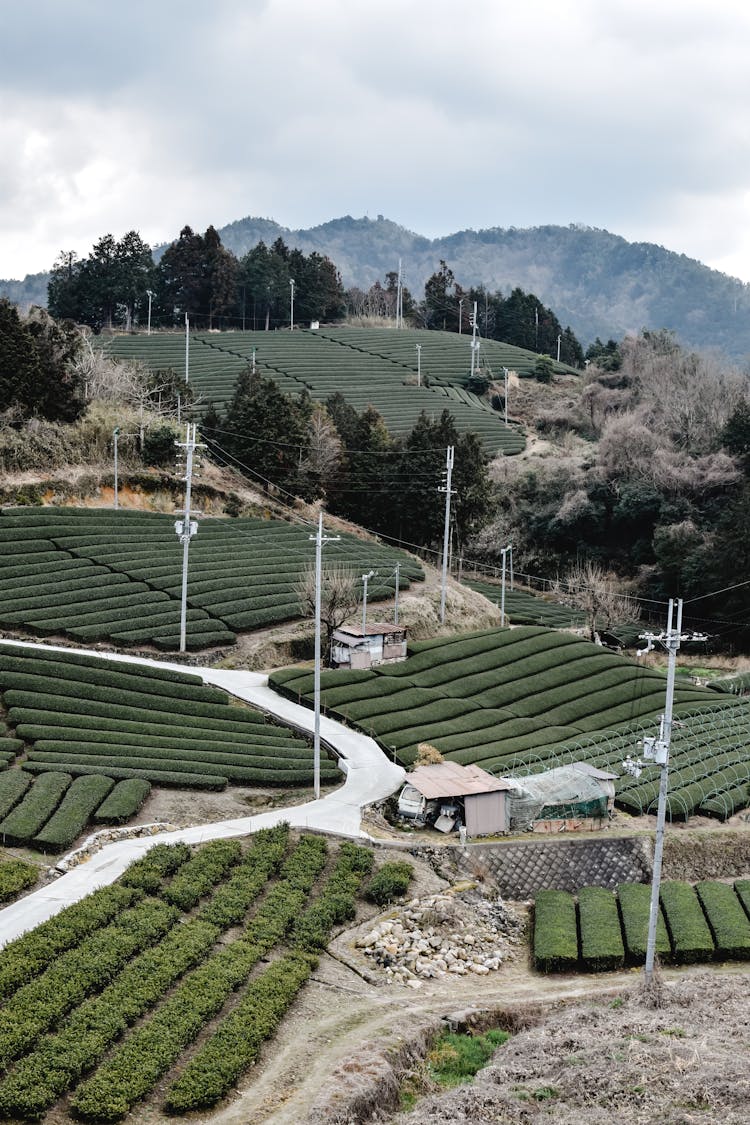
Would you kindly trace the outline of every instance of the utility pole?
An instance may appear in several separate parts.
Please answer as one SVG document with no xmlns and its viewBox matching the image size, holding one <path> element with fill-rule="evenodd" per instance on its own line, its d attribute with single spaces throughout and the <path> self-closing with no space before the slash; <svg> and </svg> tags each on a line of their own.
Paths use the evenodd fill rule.
<svg viewBox="0 0 750 1125">
<path fill-rule="evenodd" d="M 191 538 L 197 533 L 198 527 L 197 522 L 190 519 L 190 514 L 193 458 L 196 448 L 205 448 L 204 444 L 196 442 L 196 424 L 187 423 L 186 430 L 186 437 L 184 442 L 175 441 L 175 445 L 185 450 L 186 458 L 186 471 L 185 480 L 186 486 L 183 518 L 174 523 L 175 530 L 183 547 L 182 581 L 180 627 L 180 652 L 184 652 L 186 647 L 187 580 L 188 576 L 188 551 Z"/>
<path fill-rule="evenodd" d="M 509 370 L 507 367 L 503 367 L 504 381 L 504 419 L 506 426 L 508 422 L 508 399 L 509 377 Z"/>
<path fill-rule="evenodd" d="M 375 572 L 372 570 L 367 573 L 362 575 L 363 591 L 362 625 L 362 630 L 363 636 L 366 636 L 366 615 L 367 603 L 368 583 L 370 578 L 374 576 Z"/>
<path fill-rule="evenodd" d="M 148 305 L 147 334 L 148 336 L 150 336 L 151 332 L 151 315 L 153 291 L 147 289 Z"/>
<path fill-rule="evenodd" d="M 417 364 L 418 386 L 421 386 L 421 356 L 422 344 L 416 344 L 417 360 Z"/>
<path fill-rule="evenodd" d="M 398 626 L 399 606 L 400 571 L 400 563 L 395 563 L 395 589 L 394 612 L 394 625 Z"/>
<path fill-rule="evenodd" d="M 295 279 L 290 279 L 290 331 L 294 331 L 294 305 L 295 283 Z"/>
<path fill-rule="evenodd" d="M 501 597 L 501 626 L 505 626 L 505 603 L 506 581 L 506 557 L 508 552 L 512 552 L 512 547 L 509 545 L 501 549 L 502 561 L 502 574 Z"/>
<path fill-rule="evenodd" d="M 118 446 L 119 428 L 117 427 L 113 429 L 114 451 L 114 509 L 118 510 L 119 505 L 118 500 Z"/>
<path fill-rule="evenodd" d="M 254 376 L 256 373 L 256 348 L 254 345 L 252 352 L 251 372 Z"/>
<path fill-rule="evenodd" d="M 451 485 L 454 460 L 454 447 L 448 446 L 446 455 L 445 484 L 438 489 L 439 492 L 444 492 L 446 496 L 442 567 L 440 622 L 444 625 L 445 613 L 447 578 L 450 520 L 451 497 L 452 493 Z"/>
<path fill-rule="evenodd" d="M 398 329 L 402 327 L 402 259 L 399 257 L 397 285 L 396 306 L 396 328 Z"/>
<path fill-rule="evenodd" d="M 458 330 L 458 334 L 461 335 L 462 333 L 462 307 L 464 302 L 464 298 L 459 298 L 459 307 Z"/>
<path fill-rule="evenodd" d="M 560 363 L 561 347 L 561 335 L 558 334 L 557 339 L 557 362 Z"/>
<path fill-rule="evenodd" d="M 341 536 L 327 537 L 323 535 L 323 515 L 321 510 L 319 514 L 318 530 L 315 536 L 309 536 L 309 540 L 314 540 L 316 544 L 315 614 L 315 656 L 314 679 L 314 795 L 317 800 L 320 796 L 320 689 L 321 667 L 321 626 L 322 546 L 327 543 L 338 541 Z"/>
<path fill-rule="evenodd" d="M 190 324 L 188 314 L 185 312 L 185 383 L 189 383 L 189 326 Z"/>
<path fill-rule="evenodd" d="M 644 757 L 652 760 L 661 767 L 657 814 L 657 820 L 645 971 L 646 983 L 651 984 L 653 975 L 659 903 L 668 782 L 668 769 L 672 722 L 676 658 L 680 646 L 683 600 L 677 600 L 677 625 L 673 631 L 674 598 L 669 600 L 667 634 L 664 642 L 668 653 L 668 667 L 665 708 L 660 724 L 660 737 L 643 738 Z"/>
<path fill-rule="evenodd" d="M 475 375 L 477 364 L 479 344 L 477 340 L 477 301 L 473 302 L 473 314 L 471 320 L 472 331 L 471 352 L 471 377 Z"/>
</svg>

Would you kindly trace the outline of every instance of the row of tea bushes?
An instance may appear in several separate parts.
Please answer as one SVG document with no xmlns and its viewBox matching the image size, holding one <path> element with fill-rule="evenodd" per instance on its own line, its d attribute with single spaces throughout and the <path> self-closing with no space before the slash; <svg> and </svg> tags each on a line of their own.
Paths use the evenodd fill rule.
<svg viewBox="0 0 750 1125">
<path fill-rule="evenodd" d="M 134 783 L 221 790 L 230 782 L 251 785 L 296 787 L 312 782 L 313 751 L 309 740 L 271 721 L 251 707 L 230 704 L 228 695 L 217 688 L 205 686 L 198 675 L 145 665 L 134 665 L 80 654 L 2 644 L 0 648 L 0 686 L 10 722 L 19 736 L 13 747 L 24 747 L 20 737 L 30 743 L 24 770 L 35 774 L 62 773 L 76 777 L 99 776 L 131 784 L 118 792 L 112 818 L 117 823 L 134 814 L 143 802 L 145 792 Z M 320 776 L 324 783 L 340 779 L 336 763 L 323 759 Z M 105 819 L 91 797 L 95 822 Z M 130 796 L 131 812 L 125 808 Z"/>
<path fill-rule="evenodd" d="M 546 890 L 537 893 L 534 910 L 533 957 L 535 966 L 540 972 L 611 971 L 645 963 L 651 894 L 650 887 L 640 884 L 623 884 L 614 892 L 598 887 L 583 887 L 576 896 L 566 891 Z M 750 880 L 739 880 L 733 886 L 713 881 L 703 881 L 694 887 L 685 882 L 665 881 L 661 884 L 660 915 L 657 922 L 656 951 L 663 962 L 685 964 L 719 959 L 750 960 Z"/>
<path fill-rule="evenodd" d="M 58 767 L 51 767 L 33 780 L 29 769 L 6 771 L 0 775 L 0 839 L 6 845 L 32 846 L 42 851 L 57 853 L 71 846 L 92 820 L 96 823 L 121 823 L 134 815 L 142 805 L 151 788 L 149 782 L 140 782 L 124 790 L 111 776 L 84 773 L 74 779 L 70 771 L 60 772 Z"/>
</svg>

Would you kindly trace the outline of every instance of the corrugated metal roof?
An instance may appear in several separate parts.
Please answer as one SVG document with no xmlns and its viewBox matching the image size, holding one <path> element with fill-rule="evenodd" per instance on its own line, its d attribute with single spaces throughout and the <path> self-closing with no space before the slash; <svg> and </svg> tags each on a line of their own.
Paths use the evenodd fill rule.
<svg viewBox="0 0 750 1125">
<path fill-rule="evenodd" d="M 465 766 L 452 762 L 445 762 L 432 765 L 419 766 L 411 773 L 407 775 L 406 781 L 413 786 L 428 799 L 472 795 L 495 791 L 509 791 L 514 787 L 503 779 L 496 778 L 476 765 Z"/>
<path fill-rule="evenodd" d="M 619 775 L 599 769 L 585 762 L 572 763 L 572 767 L 579 772 L 584 773 L 601 780 L 616 780 Z"/>
<path fill-rule="evenodd" d="M 368 623 L 364 632 L 361 625 L 353 624 L 344 624 L 336 631 L 344 634 L 357 637 L 368 636 L 386 636 L 394 634 L 401 634 L 405 636 L 408 631 L 406 626 L 383 623 Z"/>
</svg>

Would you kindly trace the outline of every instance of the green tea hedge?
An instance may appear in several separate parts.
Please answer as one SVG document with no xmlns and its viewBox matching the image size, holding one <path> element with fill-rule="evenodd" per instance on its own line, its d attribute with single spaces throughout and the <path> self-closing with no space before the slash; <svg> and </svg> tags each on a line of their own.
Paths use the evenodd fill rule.
<svg viewBox="0 0 750 1125">
<path fill-rule="evenodd" d="M 605 972 L 622 968 L 625 960 L 625 954 L 616 897 L 613 892 L 601 887 L 592 886 L 581 888 L 578 892 L 578 904 L 580 935 L 580 952 L 582 967 L 593 972 Z"/>
<path fill-rule="evenodd" d="M 578 967 L 578 938 L 575 897 L 568 892 L 556 890 L 541 890 L 535 895 L 533 950 L 534 964 L 539 972 L 572 972 Z"/>
</svg>

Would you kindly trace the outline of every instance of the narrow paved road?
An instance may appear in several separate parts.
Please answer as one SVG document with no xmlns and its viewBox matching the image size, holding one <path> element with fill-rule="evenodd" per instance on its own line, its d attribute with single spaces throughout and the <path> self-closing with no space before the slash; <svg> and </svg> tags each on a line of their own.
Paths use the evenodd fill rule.
<svg viewBox="0 0 750 1125">
<path fill-rule="evenodd" d="M 350 837 L 365 836 L 361 828 L 361 811 L 364 806 L 387 797 L 400 786 L 405 771 L 387 759 L 375 741 L 328 718 L 321 717 L 321 738 L 338 753 L 345 778 L 342 786 L 321 799 L 253 816 L 201 825 L 151 837 L 124 840 L 104 847 L 88 860 L 46 886 L 0 911 L 0 947 L 94 890 L 115 880 L 128 865 L 157 843 L 185 842 L 195 844 L 221 837 L 243 836 L 285 820 L 298 828 L 312 828 Z M 207 683 L 217 686 L 300 730 L 313 734 L 314 711 L 282 698 L 269 687 L 267 674 L 193 667 L 125 655 L 75 649 L 77 653 L 137 665 L 152 665 L 196 673 Z M 24 647 L 71 652 L 63 647 L 23 642 Z M 0 639 L 0 645 L 22 643 Z"/>
</svg>

